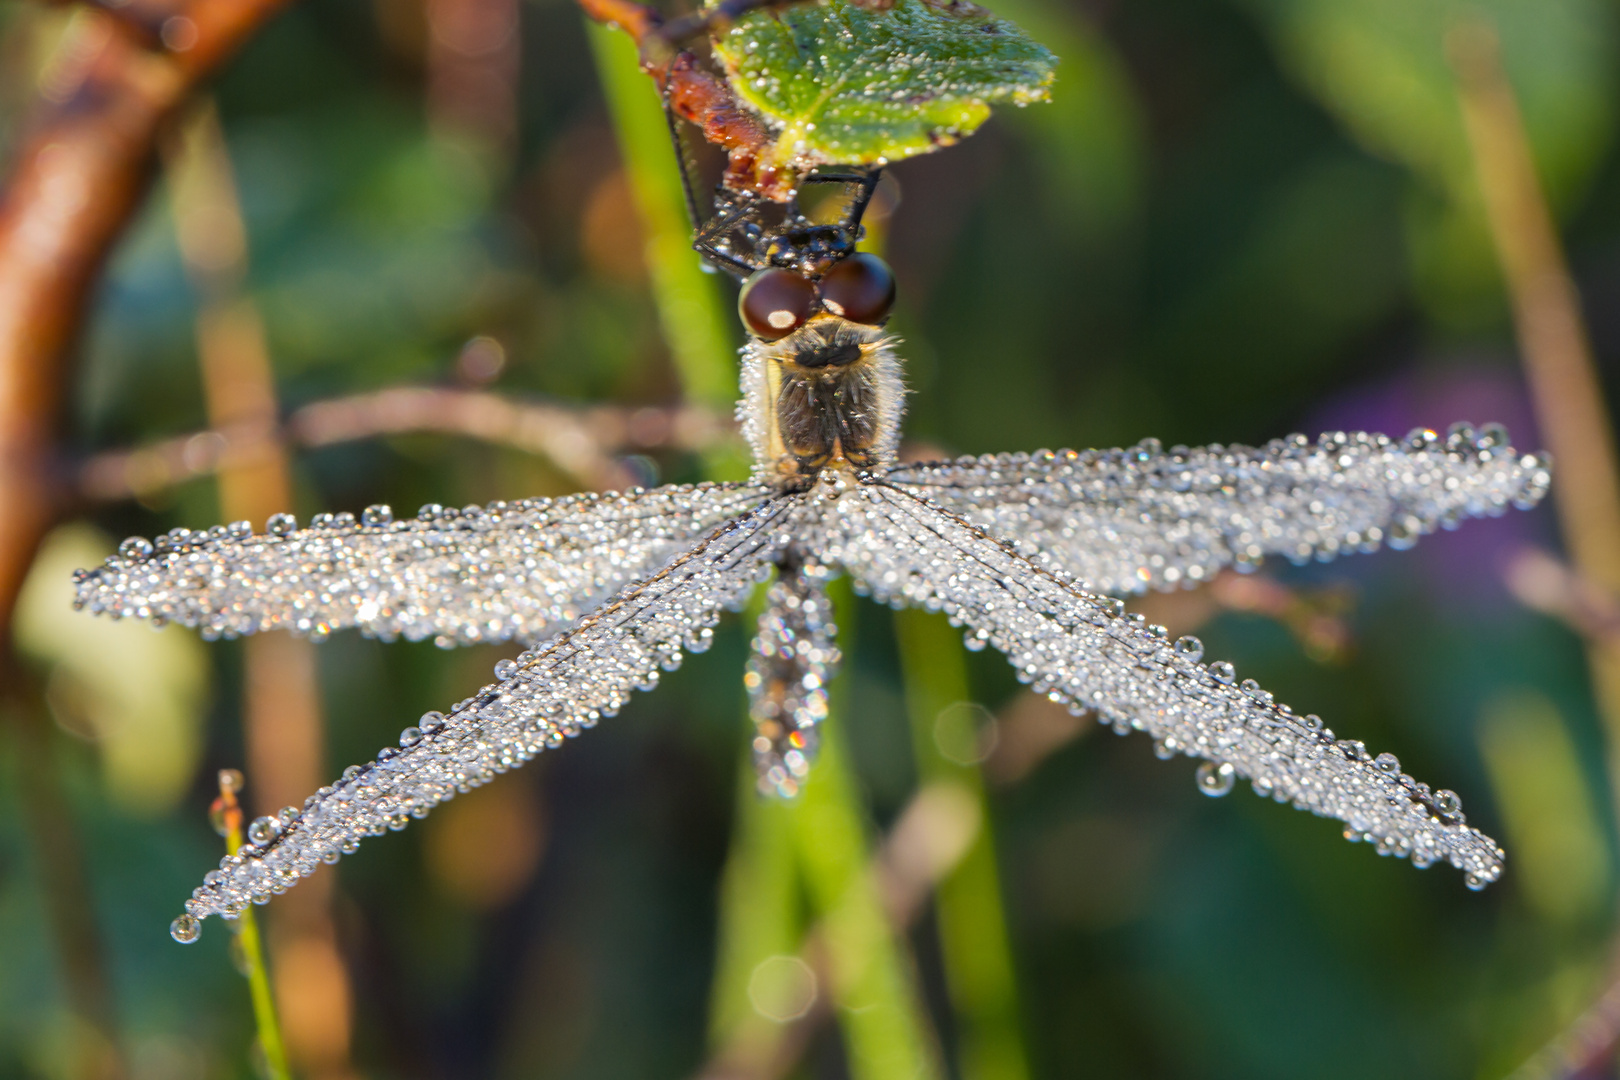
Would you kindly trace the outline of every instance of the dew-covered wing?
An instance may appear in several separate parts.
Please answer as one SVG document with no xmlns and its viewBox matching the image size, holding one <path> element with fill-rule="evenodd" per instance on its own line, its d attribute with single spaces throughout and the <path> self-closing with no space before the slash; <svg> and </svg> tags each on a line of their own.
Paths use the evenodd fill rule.
<svg viewBox="0 0 1620 1080">
<path fill-rule="evenodd" d="M 1466 872 L 1471 886 L 1480 887 L 1499 876 L 1503 854 L 1491 839 L 1465 824 L 1454 793 L 1432 791 L 1401 771 L 1393 755 L 1371 756 L 1360 742 L 1338 740 L 1317 718 L 1297 715 L 1251 681 L 1236 683 L 1230 664 L 1202 662 L 1202 645 L 1192 637 L 1169 641 L 1163 630 L 1124 613 L 1122 601 L 1090 594 L 1056 571 L 1037 566 L 978 527 L 905 490 L 880 483 L 844 494 L 827 517 L 828 535 L 820 542 L 824 558 L 851 571 L 859 587 L 886 602 L 943 610 L 968 628 L 969 646 L 992 645 L 1008 656 L 1022 681 L 1077 710 L 1091 710 L 1122 733 L 1133 729 L 1148 732 L 1166 756 L 1176 752 L 1208 760 L 1200 780 L 1216 794 L 1240 778 L 1249 779 L 1258 793 L 1346 822 L 1348 836 L 1373 842 L 1381 852 L 1407 856 L 1420 866 L 1444 859 Z"/>
<path fill-rule="evenodd" d="M 1531 506 L 1546 493 L 1551 474 L 1546 457 L 1516 453 L 1499 425 L 1475 431 L 1460 425 L 1445 438 L 1420 430 L 1398 442 L 1381 435 L 1330 433 L 1313 442 L 1297 435 L 1258 447 L 1220 446 L 1164 451 L 1153 440 L 1124 450 L 999 455 L 898 466 L 887 479 L 946 507 L 1005 539 L 1040 564 L 1066 571 L 1100 592 L 1124 593 L 1196 583 L 1231 565 L 1251 565 L 1272 554 L 1299 561 L 1411 544 L 1418 536 L 1461 520 Z"/>
<path fill-rule="evenodd" d="M 215 914 L 233 914 L 292 885 L 319 866 L 355 849 L 364 837 L 402 827 L 460 791 L 476 787 L 617 712 L 633 691 L 652 689 L 662 671 L 677 667 L 684 651 L 703 651 L 721 611 L 741 603 L 788 540 L 792 516 L 803 503 L 799 496 L 776 497 L 724 525 L 649 580 L 633 586 L 534 653 L 497 665 L 497 683 L 487 686 L 444 716 L 430 713 L 421 726 L 402 731 L 399 747 L 382 751 L 374 762 L 346 770 L 341 779 L 274 823 L 259 821 L 248 831 L 263 840 L 224 860 L 186 904 L 192 920 Z M 183 915 L 174 932 L 184 940 L 195 936 L 196 926 Z"/>
<path fill-rule="evenodd" d="M 626 586 L 655 572 L 727 519 L 746 513 L 769 498 L 769 489 L 752 484 L 707 484 L 490 504 L 458 510 L 429 505 L 413 520 L 394 520 L 385 507 L 373 507 L 357 521 L 349 514 L 321 515 L 301 530 L 286 515 L 272 518 L 268 532 L 255 535 L 246 521 L 204 532 L 175 531 L 152 542 L 133 537 L 102 567 L 79 574 L 76 604 L 93 612 L 174 622 L 202 629 L 206 637 L 229 637 L 280 628 L 318 639 L 335 629 L 351 627 L 384 639 L 436 639 L 443 645 L 516 639 L 535 642 L 552 635 Z"/>
</svg>

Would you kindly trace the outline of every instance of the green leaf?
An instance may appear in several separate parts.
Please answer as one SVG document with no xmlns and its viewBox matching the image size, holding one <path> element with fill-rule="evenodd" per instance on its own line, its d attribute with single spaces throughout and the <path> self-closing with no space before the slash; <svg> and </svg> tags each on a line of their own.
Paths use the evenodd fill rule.
<svg viewBox="0 0 1620 1080">
<path fill-rule="evenodd" d="M 714 45 L 735 93 L 778 131 L 773 164 L 795 168 L 824 164 L 881 164 L 948 146 L 973 132 L 988 116 L 992 103 L 1024 104 L 1047 99 L 1057 58 L 1014 26 L 971 4 L 897 0 L 888 10 L 872 10 L 844 0 L 825 1 L 750 15 L 721 35 Z"/>
</svg>

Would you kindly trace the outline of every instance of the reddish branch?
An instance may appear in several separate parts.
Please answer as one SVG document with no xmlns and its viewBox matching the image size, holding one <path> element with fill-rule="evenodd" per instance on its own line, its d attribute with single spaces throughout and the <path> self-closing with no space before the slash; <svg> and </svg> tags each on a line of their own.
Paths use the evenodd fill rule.
<svg viewBox="0 0 1620 1080">
<path fill-rule="evenodd" d="M 117 13 L 86 9 L 43 82 L 0 198 L 0 508 L 0 636 L 7 636 L 13 606 L 35 549 L 63 505 L 50 475 L 69 374 L 68 357 L 81 328 L 89 294 L 107 256 L 145 195 L 160 135 L 197 86 L 288 0 L 137 0 Z"/>
<path fill-rule="evenodd" d="M 719 29 L 743 12 L 786 0 L 738 0 L 708 8 L 698 15 L 667 23 L 658 11 L 632 0 L 579 0 L 582 10 L 593 20 L 624 29 L 638 45 L 642 67 L 654 80 L 675 114 L 697 126 L 707 141 L 725 150 L 729 159 L 723 182 L 732 189 L 753 191 L 782 202 L 793 195 L 794 175 L 772 163 L 769 151 L 774 138 L 764 122 L 739 102 L 725 81 L 704 69 L 692 52 L 679 47 L 682 42 L 698 34 Z"/>
</svg>

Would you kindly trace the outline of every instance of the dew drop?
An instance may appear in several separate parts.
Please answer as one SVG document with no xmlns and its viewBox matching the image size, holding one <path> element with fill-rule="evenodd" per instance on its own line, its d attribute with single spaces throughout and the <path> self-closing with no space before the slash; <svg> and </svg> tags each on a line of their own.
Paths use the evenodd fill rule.
<svg viewBox="0 0 1620 1080">
<path fill-rule="evenodd" d="M 1204 762 L 1196 769 L 1196 780 L 1199 790 L 1204 794 L 1211 797 L 1219 797 L 1227 795 L 1234 787 L 1236 776 L 1235 768 L 1229 763 Z"/>
<path fill-rule="evenodd" d="M 1433 793 L 1433 808 L 1442 815 L 1449 816 L 1457 814 L 1461 809 L 1462 804 L 1459 796 L 1451 790 L 1443 789 Z"/>
<path fill-rule="evenodd" d="M 374 504 L 364 509 L 361 519 L 363 525 L 375 527 L 385 526 L 392 523 L 394 516 L 391 507 L 385 504 Z"/>
<path fill-rule="evenodd" d="M 250 843 L 260 847 L 266 846 L 280 834 L 281 828 L 279 823 L 273 818 L 266 816 L 254 819 L 247 829 L 247 836 Z"/>
<path fill-rule="evenodd" d="M 217 782 L 221 791 L 233 794 L 238 793 L 243 789 L 245 781 L 241 772 L 235 769 L 223 769 L 218 772 Z"/>
<path fill-rule="evenodd" d="M 1384 772 L 1393 775 L 1399 773 L 1400 765 L 1398 758 L 1394 755 L 1386 752 L 1378 755 L 1374 760 L 1375 767 Z"/>
<path fill-rule="evenodd" d="M 1204 651 L 1204 645 L 1198 637 L 1190 635 L 1185 635 L 1177 639 L 1174 646 L 1175 651 L 1179 656 L 1192 661 L 1200 660 Z"/>
<path fill-rule="evenodd" d="M 184 944 L 193 943 L 199 939 L 201 928 L 201 923 L 197 918 L 189 914 L 183 914 L 172 921 L 170 928 L 170 934 L 175 941 Z"/>
<path fill-rule="evenodd" d="M 503 659 L 494 664 L 493 673 L 497 680 L 505 681 L 513 677 L 518 670 L 518 666 L 512 659 Z"/>
<path fill-rule="evenodd" d="M 432 736 L 444 727 L 446 719 L 443 713 L 436 711 L 430 711 L 423 714 L 419 721 L 422 736 Z"/>
<path fill-rule="evenodd" d="M 1465 878 L 1465 886 L 1472 891 L 1481 891 L 1489 884 L 1489 880 L 1481 875 L 1473 873 L 1469 873 Z"/>
<path fill-rule="evenodd" d="M 1208 669 L 1212 677 L 1223 684 L 1229 684 L 1235 679 L 1235 668 L 1230 662 L 1218 661 L 1209 665 Z"/>
<path fill-rule="evenodd" d="M 403 748 L 410 748 L 420 742 L 423 736 L 421 729 L 412 725 L 402 730 L 399 736 L 399 745 Z"/>
<path fill-rule="evenodd" d="M 154 548 L 151 542 L 144 537 L 132 536 L 119 543 L 118 554 L 125 559 L 138 560 L 144 560 L 153 554 Z"/>
<path fill-rule="evenodd" d="M 267 531 L 271 534 L 277 536 L 286 536 L 297 530 L 297 520 L 295 516 L 289 513 L 278 513 L 270 516 L 267 522 Z"/>
</svg>

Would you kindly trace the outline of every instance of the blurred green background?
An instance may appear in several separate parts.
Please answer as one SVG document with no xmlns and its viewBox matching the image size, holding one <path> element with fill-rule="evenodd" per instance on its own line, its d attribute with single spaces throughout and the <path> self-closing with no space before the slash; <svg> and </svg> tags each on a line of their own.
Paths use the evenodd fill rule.
<svg viewBox="0 0 1620 1080">
<path fill-rule="evenodd" d="M 993 5 L 1063 57 L 1054 104 L 1004 112 L 961 146 L 894 166 L 885 248 L 899 278 L 911 439 L 950 453 L 1134 443 L 1256 442 L 1289 432 L 1506 421 L 1522 449 L 1538 448 L 1442 42 L 1454 5 L 1432 0 L 1017 0 Z M 1195 1078 L 1502 1077 L 1566 1028 L 1609 984 L 1616 877 L 1612 793 L 1579 638 L 1511 597 L 1503 573 L 1522 546 L 1558 544 L 1546 507 L 1427 539 L 1415 549 L 1305 568 L 1269 567 L 1283 605 L 1190 594 L 1153 609 L 1288 701 L 1463 798 L 1471 820 L 1509 848 L 1507 876 L 1477 895 L 1448 867 L 1421 872 L 1340 840 L 1337 826 L 1251 797 L 1202 798 L 1189 760 L 1155 761 L 1149 741 L 1081 731 L 988 795 L 1030 1076 Z M 215 89 L 249 244 L 243 291 L 263 317 L 281 409 L 397 385 L 445 385 L 567 404 L 670 405 L 683 389 L 642 255 L 647 241 L 583 19 L 565 0 L 303 0 L 248 46 Z M 721 921 L 720 894 L 747 748 L 740 679 L 749 630 L 729 618 L 712 648 L 595 732 L 342 862 L 333 912 L 354 1006 L 348 1075 L 372 1077 L 684 1077 L 703 1067 Z M 206 814 L 218 768 L 243 766 L 241 645 L 94 621 L 67 610 L 67 568 L 96 561 L 120 537 L 219 521 L 216 482 L 203 478 L 92 506 L 46 548 L 19 623 L 54 721 L 49 750 L 78 840 L 124 1059 L 141 1080 L 252 1076 L 252 1014 L 217 925 L 189 949 L 169 940 L 167 923 L 219 851 Z M 1561 223 L 1605 378 L 1620 368 L 1620 104 L 1614 6 L 1606 0 L 1489 0 L 1538 162 Z M 86 334 L 74 403 L 75 450 L 87 456 L 208 428 L 194 336 L 198 306 L 161 185 L 113 261 Z M 67 1005 L 42 848 L 16 738 L 0 733 L 0 1077 L 77 1077 L 86 1033 Z M 472 439 L 413 433 L 296 452 L 293 473 L 298 513 L 562 494 L 578 483 L 546 458 Z M 463 697 L 509 649 L 441 650 L 337 635 L 318 649 L 330 775 L 371 755 L 418 715 Z M 860 600 L 840 617 L 851 638 L 839 716 L 872 835 L 891 825 L 918 783 L 893 613 Z M 0 153 L 11 140 L 70 15 L 65 9 L 0 1 Z M 926 909 L 907 940 L 949 1075 L 962 1076 L 935 920 Z M 969 696 L 1003 719 L 1032 708 L 999 656 L 967 656 Z M 726 454 L 648 449 L 622 464 L 643 481 L 697 480 Z M 837 1027 L 822 1027 L 791 1076 L 848 1076 Z"/>
</svg>

